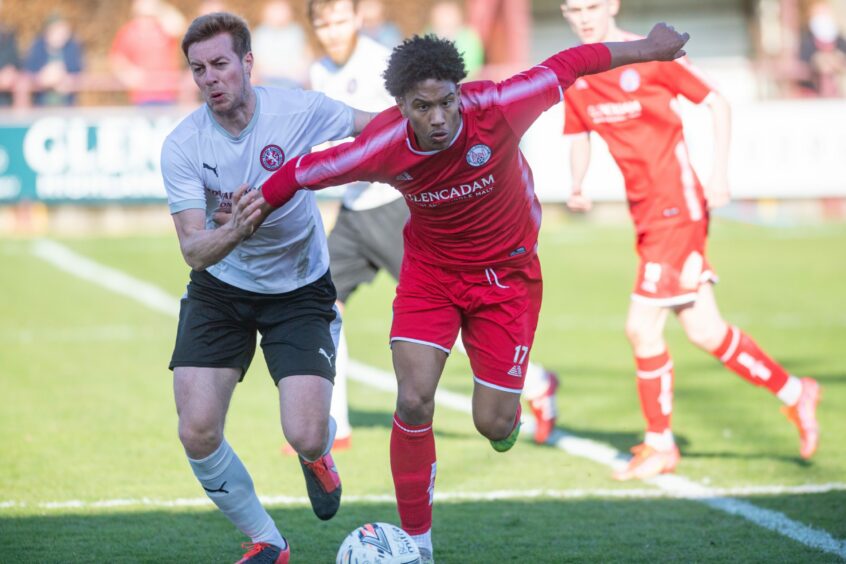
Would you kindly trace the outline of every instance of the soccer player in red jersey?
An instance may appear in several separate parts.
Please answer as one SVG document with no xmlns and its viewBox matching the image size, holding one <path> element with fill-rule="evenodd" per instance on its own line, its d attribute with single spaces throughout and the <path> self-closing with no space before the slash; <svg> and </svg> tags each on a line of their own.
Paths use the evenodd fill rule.
<svg viewBox="0 0 846 564">
<path fill-rule="evenodd" d="M 569 207 L 577 211 L 589 211 L 592 202 L 580 190 L 590 159 L 590 131 L 602 136 L 623 174 L 630 211 L 635 225 L 640 262 L 625 329 L 635 357 L 638 391 L 647 426 L 644 443 L 632 449 L 634 455 L 627 468 L 614 474 L 620 480 L 649 477 L 674 470 L 680 458 L 670 427 L 673 392 L 673 365 L 663 335 L 668 312 L 675 313 L 691 342 L 710 353 L 743 378 L 772 392 L 783 402 L 786 415 L 799 428 L 802 458 L 809 458 L 816 449 L 819 434 L 815 414 L 820 389 L 815 379 L 794 377 L 770 357 L 743 331 L 726 323 L 719 312 L 712 285 L 717 279 L 704 254 L 710 209 L 725 204 L 729 198 L 727 167 L 731 111 L 726 100 L 706 82 L 684 57 L 671 62 L 647 62 L 579 79 L 565 94 L 565 134 L 572 135 L 571 159 L 573 186 Z M 678 111 L 678 96 L 711 106 L 714 126 L 714 170 L 704 189 L 691 165 Z M 635 41 L 639 38 L 616 27 L 614 18 L 619 9 L 619 0 L 566 0 L 560 7 L 565 18 L 584 44 L 612 41 Z"/>
<path fill-rule="evenodd" d="M 496 451 L 507 451 L 517 439 L 520 419 L 520 394 L 541 306 L 542 284 L 536 245 L 542 210 L 534 192 L 532 173 L 518 146 L 521 136 L 542 112 L 561 101 L 563 93 L 578 77 L 635 62 L 676 59 L 684 54 L 681 49 L 689 37 L 659 23 L 645 40 L 582 46 L 557 53 L 539 65 L 499 83 L 475 82 L 459 84 L 466 76 L 463 60 L 451 42 L 433 36 L 413 37 L 394 49 L 384 75 L 388 90 L 398 105 L 379 114 L 355 141 L 290 160 L 262 185 L 265 211 L 285 204 L 301 188 L 318 189 L 359 180 L 390 183 L 403 194 L 411 212 L 404 230 L 405 252 L 394 307 L 390 341 L 399 390 L 391 438 L 391 465 L 402 527 L 420 544 L 424 562 L 432 560 L 431 526 L 436 460 L 432 427 L 435 391 L 447 358 L 460 329 L 474 375 L 473 416 L 476 429 L 490 440 Z"/>
</svg>

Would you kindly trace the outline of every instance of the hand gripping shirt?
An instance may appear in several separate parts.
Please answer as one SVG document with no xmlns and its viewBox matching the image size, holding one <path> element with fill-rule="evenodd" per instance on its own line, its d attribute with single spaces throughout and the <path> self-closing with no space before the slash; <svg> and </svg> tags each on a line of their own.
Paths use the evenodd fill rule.
<svg viewBox="0 0 846 564">
<path fill-rule="evenodd" d="M 341 66 L 336 65 L 329 57 L 324 57 L 312 64 L 310 68 L 311 87 L 354 108 L 370 112 L 379 112 L 395 105 L 395 101 L 385 89 L 382 74 L 386 67 L 391 50 L 363 35 L 358 35 L 354 49 L 348 60 Z M 353 210 L 362 210 L 371 209 L 392 202 L 402 196 L 389 185 L 382 183 L 355 182 L 346 186 L 343 197 L 343 206 Z"/>
<path fill-rule="evenodd" d="M 459 269 L 523 262 L 534 256 L 541 217 L 541 208 L 534 191 L 532 172 L 518 147 L 521 136 L 542 112 L 561 101 L 565 89 L 582 74 L 608 70 L 611 61 L 610 52 L 603 44 L 581 46 L 558 53 L 541 64 L 499 83 L 472 82 L 461 85 L 461 125 L 450 145 L 441 151 L 423 151 L 417 146 L 411 126 L 396 107 L 380 113 L 354 141 L 289 162 L 262 187 L 265 199 L 274 206 L 284 204 L 301 186 L 316 189 L 356 180 L 389 182 L 404 195 L 410 210 L 410 219 L 404 230 L 406 252 L 432 264 Z"/>
<path fill-rule="evenodd" d="M 684 58 L 670 62 L 652 62 L 620 67 L 597 75 L 581 78 L 565 93 L 565 135 L 595 131 L 605 140 L 624 177 L 629 208 L 638 232 L 702 219 L 707 214 L 703 188 L 691 164 L 684 136 L 677 97 L 681 95 L 697 104 L 706 99 L 713 89 Z"/>
<path fill-rule="evenodd" d="M 162 151 L 162 171 L 171 214 L 190 209 L 204 209 L 207 229 L 217 228 L 212 218 L 215 211 L 231 209 L 233 193 L 243 182 L 255 188 L 264 182 L 290 158 L 305 154 L 315 145 L 349 136 L 353 128 L 353 111 L 345 105 L 316 92 L 256 87 L 256 108 L 250 123 L 238 136 L 232 136 L 215 121 L 205 104 L 184 119 L 165 140 Z M 288 292 L 315 281 L 327 271 L 329 263 L 323 226 L 313 193 L 303 191 L 270 215 L 251 237 L 242 242 L 218 263 L 206 270 L 218 279 L 244 290 L 267 294 Z"/>
</svg>

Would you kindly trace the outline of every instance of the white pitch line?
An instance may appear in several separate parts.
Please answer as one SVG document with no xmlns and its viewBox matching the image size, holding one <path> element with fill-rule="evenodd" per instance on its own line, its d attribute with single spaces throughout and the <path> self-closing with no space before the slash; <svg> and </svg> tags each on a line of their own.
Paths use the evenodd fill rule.
<svg viewBox="0 0 846 564">
<path fill-rule="evenodd" d="M 48 239 L 42 239 L 35 242 L 33 246 L 33 254 L 57 267 L 78 277 L 106 288 L 118 294 L 131 298 L 156 311 L 178 317 L 179 307 L 179 300 L 167 293 L 159 287 L 131 276 L 119 270 L 103 265 L 75 252 L 67 247 Z"/>
<path fill-rule="evenodd" d="M 663 475 L 646 481 L 672 496 L 699 501 L 714 509 L 737 516 L 803 544 L 838 556 L 846 561 L 846 541 L 836 539 L 827 532 L 810 527 L 792 520 L 780 512 L 759 508 L 747 502 L 722 495 L 718 491 L 678 475 Z M 140 302 L 155 310 L 173 316 L 178 314 L 178 300 L 152 284 L 139 280 L 121 271 L 102 265 L 55 242 L 44 239 L 33 245 L 33 253 L 61 269 L 120 294 Z M 627 457 L 609 445 L 557 431 L 551 440 L 555 446 L 569 453 L 616 469 L 624 464 Z M 385 371 L 351 361 L 349 377 L 363 384 L 389 392 L 396 392 L 395 376 Z M 471 413 L 471 402 L 469 397 L 439 389 L 435 396 L 438 404 L 465 413 Z"/>
<path fill-rule="evenodd" d="M 507 490 L 476 492 L 435 492 L 435 501 L 448 503 L 467 502 L 480 502 L 502 500 L 555 499 L 675 499 L 704 500 L 698 496 L 657 489 L 626 488 L 622 489 L 576 489 L 554 490 L 549 489 Z M 114 499 L 91 501 L 76 500 L 37 502 L 33 503 L 14 501 L 0 502 L 0 509 L 36 508 L 40 510 L 95 509 L 132 507 L 175 508 L 213 506 L 208 497 L 167 499 L 145 498 Z M 829 483 L 792 486 L 773 485 L 765 486 L 744 486 L 725 488 L 713 488 L 710 493 L 720 496 L 706 501 L 721 501 L 730 496 L 747 496 L 802 495 L 846 491 L 846 483 Z M 310 506 L 310 500 L 306 497 L 276 495 L 259 497 L 263 505 L 270 507 L 297 506 Z M 345 495 L 343 499 L 345 504 L 395 503 L 395 495 L 387 494 Z"/>
</svg>

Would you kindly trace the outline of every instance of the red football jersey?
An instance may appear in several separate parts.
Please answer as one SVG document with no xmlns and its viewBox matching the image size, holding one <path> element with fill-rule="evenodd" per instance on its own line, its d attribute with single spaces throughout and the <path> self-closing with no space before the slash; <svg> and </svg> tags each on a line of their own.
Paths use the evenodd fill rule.
<svg viewBox="0 0 846 564">
<path fill-rule="evenodd" d="M 692 167 L 684 137 L 677 96 L 681 95 L 695 103 L 701 103 L 713 89 L 684 58 L 671 62 L 651 62 L 621 67 L 593 76 L 581 78 L 565 93 L 565 135 L 594 131 L 605 140 L 624 177 L 628 203 L 638 232 L 704 218 L 707 209 L 702 186 Z"/>
<path fill-rule="evenodd" d="M 390 183 L 403 194 L 411 212 L 404 234 L 406 251 L 427 262 L 451 268 L 470 268 L 520 262 L 534 256 L 541 217 L 541 208 L 534 191 L 532 171 L 518 147 L 521 137 L 542 112 L 561 101 L 564 90 L 580 75 L 607 70 L 610 66 L 610 52 L 603 44 L 582 46 L 561 52 L 541 64 L 501 82 L 469 82 L 461 85 L 462 124 L 450 146 L 440 151 L 423 151 L 418 147 L 410 124 L 395 107 L 380 113 L 354 141 L 290 161 L 262 187 L 265 199 L 274 206 L 283 205 L 299 186 L 317 189 L 358 180 Z"/>
</svg>

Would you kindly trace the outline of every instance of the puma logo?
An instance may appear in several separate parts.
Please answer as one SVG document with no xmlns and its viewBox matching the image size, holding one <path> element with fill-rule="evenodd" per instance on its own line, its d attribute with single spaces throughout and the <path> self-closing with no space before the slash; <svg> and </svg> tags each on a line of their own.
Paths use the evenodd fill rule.
<svg viewBox="0 0 846 564">
<path fill-rule="evenodd" d="M 326 358 L 331 368 L 332 364 L 332 357 L 334 357 L 334 354 L 330 355 L 321 347 L 318 352 Z"/>
<path fill-rule="evenodd" d="M 217 170 L 218 166 L 213 167 L 204 162 L 203 163 L 203 168 L 206 169 L 210 170 L 214 173 L 217 178 L 219 178 L 219 176 Z"/>
<path fill-rule="evenodd" d="M 203 486 L 204 490 L 210 493 L 221 493 L 228 494 L 229 492 L 228 490 L 224 489 L 227 482 L 225 480 L 218 489 L 210 489 Z"/>
</svg>

